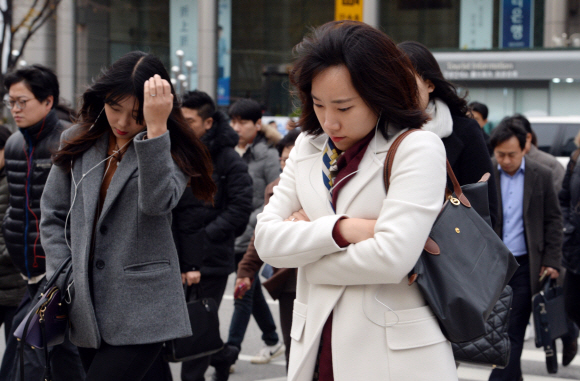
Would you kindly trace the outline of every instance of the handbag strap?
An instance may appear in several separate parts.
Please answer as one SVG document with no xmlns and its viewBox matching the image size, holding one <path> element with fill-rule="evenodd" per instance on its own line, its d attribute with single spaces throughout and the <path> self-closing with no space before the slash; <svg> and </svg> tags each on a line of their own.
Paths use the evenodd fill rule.
<svg viewBox="0 0 580 381">
<path fill-rule="evenodd" d="M 47 282 L 45 286 L 45 291 L 50 289 L 55 284 L 58 279 L 60 274 L 65 271 L 69 272 L 68 271 L 67 266 L 71 265 L 72 256 L 68 256 L 59 266 L 52 276 Z"/>
<path fill-rule="evenodd" d="M 423 130 L 417 129 L 410 129 L 398 136 L 392 144 L 387 154 L 384 167 L 384 180 L 386 193 L 388 191 L 390 184 L 390 175 L 394 161 L 395 155 L 400 145 L 405 138 L 412 133 Z M 470 202 L 464 194 L 458 181 L 448 160 L 446 160 L 446 171 L 453 185 L 453 192 L 458 200 L 466 207 L 471 207 Z"/>
<path fill-rule="evenodd" d="M 390 182 L 390 175 L 391 174 L 395 156 L 398 149 L 403 140 L 412 133 L 423 130 L 417 129 L 409 129 L 397 137 L 389 149 L 385 160 L 384 169 L 384 183 L 386 192 L 388 193 Z M 448 160 L 446 158 L 446 171 L 453 185 L 453 192 L 460 203 L 467 207 L 471 207 L 470 203 L 466 196 L 465 196 Z M 429 236 L 424 246 L 425 251 L 433 255 L 440 255 L 440 249 L 437 243 Z M 408 284 L 411 285 L 415 282 L 418 276 L 415 272 L 414 274 L 409 274 L 409 280 Z"/>
</svg>

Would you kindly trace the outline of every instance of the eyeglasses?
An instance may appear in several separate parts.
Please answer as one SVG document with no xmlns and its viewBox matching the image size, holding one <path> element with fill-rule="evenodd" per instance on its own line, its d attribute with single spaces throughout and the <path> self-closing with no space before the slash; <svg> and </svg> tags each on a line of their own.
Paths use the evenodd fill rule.
<svg viewBox="0 0 580 381">
<path fill-rule="evenodd" d="M 30 100 L 16 100 L 18 101 L 10 100 L 3 100 L 3 104 L 10 110 L 12 110 L 13 109 L 15 105 L 21 110 L 25 109 L 26 105 L 26 103 Z"/>
</svg>

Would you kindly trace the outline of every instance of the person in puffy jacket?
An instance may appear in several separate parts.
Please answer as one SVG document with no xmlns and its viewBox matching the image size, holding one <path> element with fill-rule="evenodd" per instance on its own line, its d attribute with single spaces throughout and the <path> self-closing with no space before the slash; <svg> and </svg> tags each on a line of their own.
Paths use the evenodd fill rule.
<svg viewBox="0 0 580 381">
<path fill-rule="evenodd" d="M 7 340 L 12 326 L 12 321 L 18 305 L 25 293 L 26 287 L 26 283 L 13 263 L 6 248 L 3 235 L 0 230 L 0 325 L 4 323 L 5 337 Z M 11 130 L 0 124 L 0 222 L 4 219 L 5 213 L 8 206 L 9 197 L 7 180 L 5 171 L 4 150 L 5 144 L 8 138 L 11 134 Z"/>
<path fill-rule="evenodd" d="M 197 136 L 209 151 L 214 169 L 212 177 L 217 187 L 213 205 L 195 198 L 192 192 L 185 191 L 173 213 L 173 224 L 174 236 L 179 257 L 183 282 L 189 285 L 199 283 L 204 297 L 213 298 L 220 305 L 227 283 L 228 276 L 234 271 L 234 239 L 245 230 L 250 214 L 253 210 L 252 203 L 253 191 L 251 178 L 248 172 L 248 166 L 234 149 L 238 142 L 238 135 L 229 125 L 227 116 L 216 109 L 214 102 L 208 94 L 200 91 L 191 91 L 184 95 L 182 102 L 182 111 L 186 120 Z M 237 349 L 226 347 L 222 353 L 182 363 L 181 377 L 183 381 L 193 381 L 204 380 L 204 374 L 210 363 L 219 363 L 231 355 L 237 356 Z"/>
<path fill-rule="evenodd" d="M 41 217 L 40 202 L 48 176 L 52 166 L 51 155 L 58 148 L 61 134 L 68 124 L 59 120 L 55 111 L 59 98 L 59 86 L 57 77 L 51 70 L 40 65 L 25 67 L 8 74 L 4 79 L 4 85 L 9 94 L 5 103 L 10 110 L 18 130 L 8 138 L 5 148 L 5 168 L 9 194 L 9 204 L 2 228 L 6 247 L 13 262 L 28 284 L 27 292 L 13 320 L 13 331 L 19 325 L 32 306 L 32 302 L 43 291 L 46 280 L 45 252 L 40 237 L 39 225 Z M 77 350 L 67 339 L 65 343 L 53 348 L 52 363 L 57 364 L 64 360 L 68 365 L 54 367 L 54 380 L 84 380 L 84 373 Z M 44 352 L 25 347 L 26 374 L 27 380 L 40 379 L 44 372 Z M 4 357 L 0 373 L 0 380 L 10 374 L 20 372 L 14 362 L 17 358 Z M 16 350 L 16 339 L 10 334 L 8 338 L 6 354 Z"/>
</svg>

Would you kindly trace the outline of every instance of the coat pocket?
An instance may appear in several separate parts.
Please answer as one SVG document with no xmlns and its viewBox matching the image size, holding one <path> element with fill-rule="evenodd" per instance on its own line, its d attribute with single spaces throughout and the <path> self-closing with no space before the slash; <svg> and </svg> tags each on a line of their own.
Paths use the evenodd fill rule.
<svg viewBox="0 0 580 381">
<path fill-rule="evenodd" d="M 170 262 L 167 260 L 162 260 L 158 261 L 152 261 L 129 265 L 124 267 L 124 272 L 129 275 L 132 274 L 140 274 L 161 271 L 170 268 Z"/>
<path fill-rule="evenodd" d="M 386 319 L 388 327 L 386 329 L 387 345 L 392 350 L 402 350 L 423 347 L 443 342 L 447 340 L 443 334 L 435 316 L 432 313 L 428 306 L 417 308 L 416 309 L 390 312 L 386 312 Z"/>
<path fill-rule="evenodd" d="M 297 341 L 300 341 L 302 337 L 306 320 L 307 312 L 307 305 L 294 300 L 294 304 L 292 322 L 292 326 L 290 334 L 291 338 Z"/>
</svg>

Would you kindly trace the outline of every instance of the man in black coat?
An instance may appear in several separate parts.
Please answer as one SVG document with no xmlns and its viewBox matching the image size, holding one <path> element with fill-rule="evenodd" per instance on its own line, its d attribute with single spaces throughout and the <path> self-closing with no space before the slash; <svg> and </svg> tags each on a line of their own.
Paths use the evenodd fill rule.
<svg viewBox="0 0 580 381">
<path fill-rule="evenodd" d="M 60 136 L 66 125 L 59 120 L 54 108 L 58 105 L 59 87 L 57 76 L 49 69 L 38 64 L 7 74 L 4 80 L 4 85 L 8 91 L 8 99 L 4 104 L 9 108 L 19 130 L 10 136 L 5 145 L 5 166 L 10 198 L 3 225 L 3 230 L 6 247 L 14 264 L 28 283 L 28 290 L 15 315 L 12 330 L 16 328 L 32 307 L 32 303 L 44 289 L 46 281 L 45 256 L 40 239 L 39 224 L 41 218 L 40 201 L 48 175 L 52 165 L 51 154 L 58 149 Z M 54 380 L 83 380 L 85 375 L 75 346 L 66 339 L 64 343 L 53 348 L 51 358 Z M 26 380 L 41 379 L 44 372 L 44 352 L 25 347 Z M 19 372 L 15 362 L 16 358 L 5 356 L 0 371 L 0 379 L 14 379 L 7 376 L 12 372 Z M 10 333 L 5 353 L 13 353 L 16 349 L 16 339 Z"/>
<path fill-rule="evenodd" d="M 226 287 L 228 275 L 235 270 L 234 253 L 235 237 L 243 233 L 253 208 L 252 203 L 253 193 L 252 180 L 248 172 L 248 167 L 234 148 L 238 143 L 238 134 L 230 127 L 226 116 L 221 112 L 217 111 L 214 102 L 207 94 L 200 91 L 191 91 L 184 96 L 182 102 L 182 111 L 189 125 L 209 150 L 214 168 L 213 179 L 217 186 L 217 192 L 214 199 L 214 205 L 209 205 L 196 199 L 188 187 L 173 213 L 174 236 L 180 260 L 183 282 L 189 285 L 199 283 L 204 297 L 213 298 L 219 306 Z M 204 380 L 204 374 L 210 363 L 210 356 L 198 360 L 183 362 L 181 376 L 183 381 Z M 213 356 L 212 362 L 219 361 L 220 357 L 237 356 L 237 348 L 226 347 L 223 352 Z"/>
</svg>

